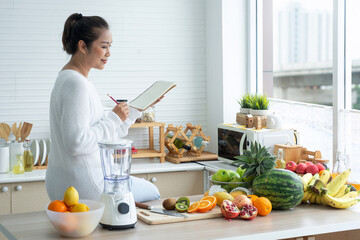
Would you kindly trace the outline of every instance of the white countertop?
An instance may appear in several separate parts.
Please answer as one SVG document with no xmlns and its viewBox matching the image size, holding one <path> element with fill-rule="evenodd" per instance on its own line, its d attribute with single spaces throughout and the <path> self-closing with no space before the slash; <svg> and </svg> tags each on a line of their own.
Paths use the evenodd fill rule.
<svg viewBox="0 0 360 240">
<path fill-rule="evenodd" d="M 148 225 L 139 220 L 134 228 L 121 231 L 109 231 L 98 226 L 92 234 L 84 239 L 96 239 L 113 240 L 121 238 L 122 240 L 133 239 L 147 239 L 151 240 L 160 239 L 188 239 L 207 240 L 211 239 L 232 240 L 266 240 L 296 238 L 304 236 L 311 236 L 322 234 L 360 229 L 360 204 L 348 209 L 336 209 L 325 206 L 302 204 L 292 209 L 286 210 L 274 210 L 266 217 L 257 217 L 251 221 L 247 221 L 239 219 L 235 219 L 228 221 L 223 218 L 218 218 L 184 222 L 153 225 Z M 40 240 L 45 239 L 64 239 L 56 231 L 49 221 L 44 211 L 38 212 L 0 216 L 0 223 L 3 227 L 0 232 L 4 232 L 9 239 L 36 239 Z M 163 199 L 149 202 L 149 205 L 156 206 L 160 205 Z M 345 231 L 343 239 L 348 239 L 346 233 Z M 203 196 L 197 195 L 196 199 L 200 199 Z M 191 200 L 195 199 L 190 197 Z"/>
<path fill-rule="evenodd" d="M 177 164 L 169 163 L 171 162 L 160 163 L 160 161 L 157 157 L 153 159 L 132 159 L 131 174 L 136 174 L 157 173 L 166 172 L 189 171 L 200 171 L 204 169 L 204 166 L 193 162 Z M 38 169 L 31 172 L 26 172 L 23 174 L 14 174 L 11 172 L 3 174 L 0 174 L 0 183 L 9 183 L 24 182 L 41 181 L 45 181 L 46 169 Z"/>
</svg>

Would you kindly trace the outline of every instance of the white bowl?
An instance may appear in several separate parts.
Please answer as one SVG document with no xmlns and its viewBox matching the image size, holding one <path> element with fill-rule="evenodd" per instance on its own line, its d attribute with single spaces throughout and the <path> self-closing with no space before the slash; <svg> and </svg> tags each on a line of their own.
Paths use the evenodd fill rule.
<svg viewBox="0 0 360 240">
<path fill-rule="evenodd" d="M 88 235 L 92 233 L 98 225 L 102 217 L 105 205 L 102 202 L 90 200 L 84 200 L 80 199 L 78 203 L 84 203 L 89 207 L 89 211 L 85 212 L 68 213 L 51 211 L 46 208 L 46 212 L 48 217 L 50 221 L 58 232 L 63 236 L 68 237 L 83 237 Z"/>
</svg>

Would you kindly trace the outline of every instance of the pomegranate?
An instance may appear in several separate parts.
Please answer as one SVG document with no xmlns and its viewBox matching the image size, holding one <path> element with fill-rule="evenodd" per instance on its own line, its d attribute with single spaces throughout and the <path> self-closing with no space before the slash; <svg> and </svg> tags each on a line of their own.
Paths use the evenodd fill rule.
<svg viewBox="0 0 360 240">
<path fill-rule="evenodd" d="M 237 196 L 236 196 L 234 200 L 231 202 L 234 204 L 240 209 L 243 205 L 248 204 L 252 205 L 252 203 L 251 199 L 246 196 L 247 195 L 239 195 Z"/>
<path fill-rule="evenodd" d="M 221 205 L 221 211 L 225 218 L 229 219 L 238 217 L 238 216 L 240 212 L 238 208 L 237 208 L 235 204 L 234 204 L 229 200 L 224 200 Z"/>
<path fill-rule="evenodd" d="M 251 220 L 257 216 L 258 211 L 256 207 L 252 205 L 248 204 L 246 204 L 240 209 L 240 213 L 239 216 L 244 219 L 249 220 Z"/>
</svg>

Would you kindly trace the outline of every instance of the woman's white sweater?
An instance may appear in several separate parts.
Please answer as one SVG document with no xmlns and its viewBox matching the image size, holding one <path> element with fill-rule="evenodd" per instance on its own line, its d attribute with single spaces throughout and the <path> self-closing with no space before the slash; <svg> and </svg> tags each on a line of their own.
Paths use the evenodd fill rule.
<svg viewBox="0 0 360 240">
<path fill-rule="evenodd" d="M 105 139 L 119 139 L 127 135 L 129 128 L 141 114 L 137 109 L 130 108 L 130 116 L 124 122 L 112 111 L 105 113 L 102 105 L 95 88 L 91 81 L 76 71 L 72 70 L 63 70 L 59 74 L 51 94 L 50 107 L 50 119 L 51 143 L 49 159 L 46 176 L 46 187 L 50 199 L 62 199 L 64 191 L 70 186 L 74 186 L 78 191 L 81 198 L 88 199 L 99 199 L 103 190 L 103 176 L 99 151 L 98 142 Z"/>
</svg>

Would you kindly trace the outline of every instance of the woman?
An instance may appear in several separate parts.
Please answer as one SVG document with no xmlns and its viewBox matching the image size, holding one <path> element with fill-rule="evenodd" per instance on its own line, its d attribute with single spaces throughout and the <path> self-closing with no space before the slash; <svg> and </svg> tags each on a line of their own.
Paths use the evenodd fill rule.
<svg viewBox="0 0 360 240">
<path fill-rule="evenodd" d="M 127 135 L 129 128 L 141 114 L 138 110 L 131 108 L 125 103 L 120 103 L 111 111 L 105 114 L 100 100 L 94 86 L 88 78 L 89 71 L 93 68 L 100 70 L 104 68 L 110 55 L 110 48 L 112 41 L 112 36 L 107 23 L 103 18 L 96 16 L 87 17 L 74 13 L 66 20 L 62 38 L 63 48 L 71 57 L 70 61 L 60 71 L 51 94 L 50 107 L 51 149 L 46 175 L 46 187 L 50 200 L 62 199 L 65 191 L 69 186 L 74 186 L 78 191 L 81 198 L 99 200 L 103 191 L 103 176 L 99 151 L 98 142 L 104 139 L 121 138 Z M 161 197 L 155 185 L 143 179 L 132 177 L 130 179 L 132 192 L 136 201 L 144 201 L 156 199 Z"/>
</svg>

